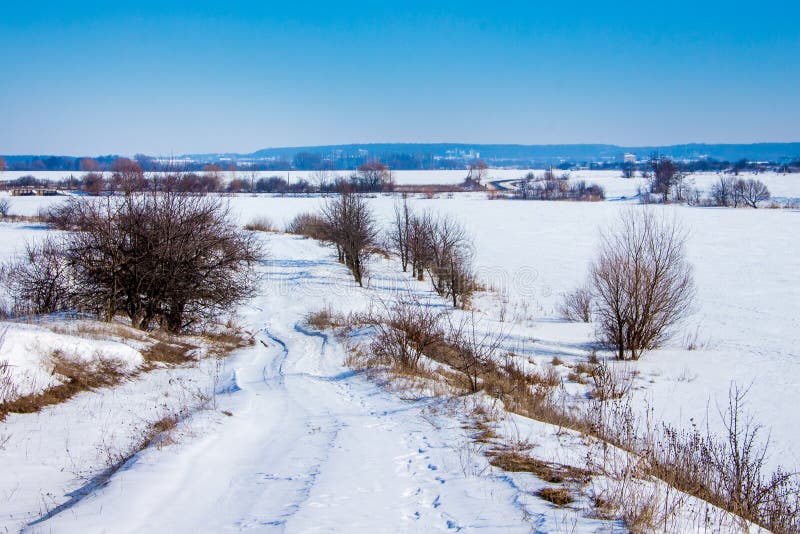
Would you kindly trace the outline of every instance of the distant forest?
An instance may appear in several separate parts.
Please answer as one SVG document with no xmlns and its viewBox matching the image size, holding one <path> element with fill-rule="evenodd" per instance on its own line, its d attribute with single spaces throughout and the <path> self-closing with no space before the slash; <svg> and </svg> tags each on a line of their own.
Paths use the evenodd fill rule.
<svg viewBox="0 0 800 534">
<path fill-rule="evenodd" d="M 367 162 L 380 161 L 393 170 L 422 170 L 467 169 L 479 160 L 491 167 L 526 168 L 562 168 L 620 169 L 624 167 L 626 155 L 642 162 L 656 155 L 680 161 L 690 170 L 712 170 L 751 166 L 800 167 L 800 143 L 714 144 L 691 144 L 660 147 L 627 147 L 593 144 L 557 145 L 490 145 L 393 143 L 387 144 L 338 145 L 263 149 L 249 154 L 226 153 L 216 154 L 190 154 L 168 159 L 139 154 L 133 158 L 144 171 L 180 170 L 185 171 L 200 171 L 210 164 L 217 165 L 224 169 L 234 168 L 253 170 L 355 170 Z M 92 157 L 40 155 L 0 155 L 0 170 L 21 171 L 61 171 L 92 172 L 109 170 L 119 156 L 107 155 Z"/>
</svg>

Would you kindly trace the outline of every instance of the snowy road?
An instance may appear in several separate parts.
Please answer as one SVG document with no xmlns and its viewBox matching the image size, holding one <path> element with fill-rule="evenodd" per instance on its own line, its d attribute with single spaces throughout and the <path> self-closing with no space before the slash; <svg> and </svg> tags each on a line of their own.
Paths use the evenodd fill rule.
<svg viewBox="0 0 800 534">
<path fill-rule="evenodd" d="M 229 411 L 233 415 L 201 414 L 190 435 L 171 447 L 142 451 L 101 489 L 55 516 L 29 526 L 29 532 L 212 532 L 248 530 L 262 532 L 428 532 L 480 528 L 495 532 L 529 532 L 553 519 L 552 509 L 540 500 L 534 503 L 538 511 L 524 508 L 530 500 L 508 476 L 490 474 L 481 455 L 465 455 L 458 448 L 467 440 L 458 422 L 445 416 L 422 417 L 424 409 L 439 400 L 404 402 L 343 367 L 344 352 L 339 344 L 301 326 L 304 314 L 328 301 L 358 299 L 363 292 L 331 295 L 326 287 L 348 286 L 346 271 L 330 259 L 330 252 L 310 241 L 278 235 L 271 239 L 264 293 L 243 312 L 245 324 L 257 333 L 257 343 L 228 359 L 217 401 L 219 411 Z"/>
</svg>

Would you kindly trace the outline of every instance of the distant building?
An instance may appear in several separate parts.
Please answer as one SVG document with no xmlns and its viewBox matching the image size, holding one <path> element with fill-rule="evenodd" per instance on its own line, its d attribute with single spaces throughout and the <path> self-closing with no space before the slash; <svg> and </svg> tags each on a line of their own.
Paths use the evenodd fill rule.
<svg viewBox="0 0 800 534">
<path fill-rule="evenodd" d="M 637 162 L 637 158 L 635 154 L 627 153 L 625 153 L 623 158 L 623 162 L 627 164 L 627 163 L 631 163 L 634 164 Z"/>
</svg>

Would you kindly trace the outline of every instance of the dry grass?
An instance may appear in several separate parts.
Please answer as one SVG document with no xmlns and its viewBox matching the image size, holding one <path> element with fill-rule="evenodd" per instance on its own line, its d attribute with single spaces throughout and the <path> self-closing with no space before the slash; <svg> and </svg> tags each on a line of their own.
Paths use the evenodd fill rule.
<svg viewBox="0 0 800 534">
<path fill-rule="evenodd" d="M 539 497 L 554 504 L 559 507 L 567 505 L 574 501 L 573 495 L 570 489 L 565 486 L 560 486 L 556 487 L 546 487 L 534 493 Z"/>
<path fill-rule="evenodd" d="M 320 331 L 338 328 L 347 326 L 350 322 L 343 314 L 333 311 L 332 307 L 328 306 L 320 310 L 306 314 L 304 322 L 307 326 Z"/>
<path fill-rule="evenodd" d="M 612 503 L 632 531 L 648 531 L 655 522 L 667 522 L 674 512 L 662 513 L 660 507 L 666 501 L 652 491 L 652 484 L 640 482 L 650 477 L 684 493 L 700 498 L 723 510 L 755 523 L 779 534 L 800 532 L 800 482 L 794 474 L 781 471 L 769 474 L 764 466 L 765 450 L 756 446 L 758 428 L 744 423 L 739 418 L 739 401 L 729 409 L 728 427 L 732 429 L 727 442 L 697 433 L 681 434 L 667 426 L 651 428 L 648 420 L 638 420 L 626 396 L 636 375 L 628 369 L 600 362 L 593 353 L 588 361 L 571 368 L 575 376 L 589 375 L 594 385 L 591 400 L 581 407 L 562 403 L 557 393 L 561 381 L 557 371 L 552 367 L 543 372 L 527 372 L 510 361 L 504 365 L 490 361 L 478 369 L 477 380 L 485 394 L 500 401 L 506 411 L 599 439 L 605 446 L 612 445 L 632 459 L 631 468 L 622 475 L 636 482 L 630 486 L 644 488 Z M 448 389 L 468 393 L 475 382 L 467 370 L 460 369 L 461 347 L 446 340 L 426 346 L 414 345 L 421 353 L 418 366 L 392 365 L 390 360 L 375 358 L 371 351 L 365 353 L 357 343 L 350 364 L 356 363 L 368 371 L 376 366 L 383 366 L 382 380 L 393 381 L 396 389 L 407 387 L 418 390 L 431 383 L 440 385 L 440 391 L 447 396 Z M 486 452 L 491 464 L 504 470 L 530 472 L 542 479 L 555 484 L 576 483 L 589 477 L 590 471 L 543 462 L 514 447 L 499 447 Z M 485 429 L 475 433 L 480 443 L 493 442 L 495 437 Z M 440 365 L 433 374 L 424 363 L 431 360 Z M 613 475 L 606 466 L 597 466 L 596 470 Z M 564 363 L 554 358 L 553 365 Z"/>
<path fill-rule="evenodd" d="M 146 363 L 152 365 L 156 363 L 160 363 L 172 365 L 179 365 L 184 364 L 193 360 L 190 355 L 196 347 L 188 343 L 180 342 L 170 342 L 158 340 L 142 352 Z"/>
<path fill-rule="evenodd" d="M 63 383 L 47 389 L 39 393 L 25 395 L 5 400 L 0 406 L 0 421 L 9 413 L 35 413 L 45 407 L 63 402 L 81 392 L 114 385 L 119 383 L 125 376 L 120 363 L 97 355 L 90 361 L 81 361 L 68 358 L 60 351 L 54 351 L 50 357 L 52 368 L 52 374 L 59 377 Z"/>
<path fill-rule="evenodd" d="M 594 386 L 589 394 L 594 398 L 600 401 L 619 399 L 626 395 L 631 390 L 635 375 L 631 370 L 626 367 L 621 368 L 617 366 L 610 365 L 606 362 L 602 362 L 601 364 L 594 366 L 590 375 Z"/>
<path fill-rule="evenodd" d="M 591 472 L 587 470 L 565 465 L 545 462 L 519 451 L 515 448 L 503 447 L 488 451 L 487 456 L 491 465 L 510 472 L 526 472 L 531 473 L 547 483 L 561 484 L 567 482 L 575 482 L 584 483 L 588 481 L 591 476 Z"/>
<path fill-rule="evenodd" d="M 244 225 L 244 229 L 249 231 L 270 232 L 275 232 L 276 228 L 273 222 L 268 218 L 263 216 L 255 218 L 246 224 Z"/>
</svg>

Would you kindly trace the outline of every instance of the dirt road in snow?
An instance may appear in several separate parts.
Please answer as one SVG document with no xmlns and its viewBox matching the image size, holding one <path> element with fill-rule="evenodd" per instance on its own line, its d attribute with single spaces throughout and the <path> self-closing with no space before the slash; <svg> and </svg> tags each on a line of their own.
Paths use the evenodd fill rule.
<svg viewBox="0 0 800 534">
<path fill-rule="evenodd" d="M 28 527 L 28 532 L 215 532 L 248 530 L 262 532 L 425 532 L 480 528 L 503 532 L 529 532 L 554 518 L 540 500 L 526 510 L 529 499 L 510 478 L 487 470 L 484 457 L 468 454 L 467 440 L 457 421 L 443 416 L 422 416 L 436 400 L 402 401 L 344 367 L 341 345 L 301 326 L 304 315 L 328 302 L 334 303 L 367 298 L 360 289 L 334 295 L 329 288 L 350 285 L 346 271 L 332 260 L 329 252 L 310 241 L 278 235 L 270 240 L 270 259 L 265 265 L 264 292 L 242 312 L 246 326 L 256 333 L 257 343 L 227 360 L 218 389 L 217 412 L 198 415 L 176 445 L 144 451 L 125 465 L 104 487 L 51 518 Z"/>
</svg>

